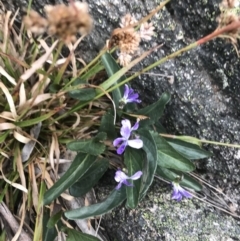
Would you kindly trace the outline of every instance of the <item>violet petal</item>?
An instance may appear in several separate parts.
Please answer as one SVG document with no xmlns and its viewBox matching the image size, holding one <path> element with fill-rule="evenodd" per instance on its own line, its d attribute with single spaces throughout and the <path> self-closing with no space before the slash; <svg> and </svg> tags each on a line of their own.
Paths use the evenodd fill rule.
<svg viewBox="0 0 240 241">
<path fill-rule="evenodd" d="M 124 140 L 125 142 L 125 138 L 121 137 L 118 138 L 117 138 L 113 141 L 113 145 L 116 146 L 120 145 Z"/>
<path fill-rule="evenodd" d="M 137 130 L 139 127 L 139 121 L 137 121 L 131 129 L 133 132 L 133 130 Z"/>
<path fill-rule="evenodd" d="M 127 141 L 123 141 L 122 143 L 117 150 L 117 154 L 121 155 L 124 151 L 126 147 L 128 142 Z"/>
<path fill-rule="evenodd" d="M 122 182 L 121 182 L 114 188 L 117 190 L 121 188 L 122 184 Z"/>
<path fill-rule="evenodd" d="M 143 146 L 143 141 L 140 139 L 136 139 L 132 140 L 128 140 L 127 142 L 127 145 L 133 148 L 138 149 L 142 148 Z"/>
<path fill-rule="evenodd" d="M 134 180 L 135 180 L 139 179 L 142 175 L 143 174 L 142 171 L 139 171 L 137 172 L 132 176 L 128 178 Z"/>
<path fill-rule="evenodd" d="M 118 182 L 125 180 L 129 178 L 123 171 L 119 170 L 117 170 L 115 174 L 115 180 Z"/>
</svg>

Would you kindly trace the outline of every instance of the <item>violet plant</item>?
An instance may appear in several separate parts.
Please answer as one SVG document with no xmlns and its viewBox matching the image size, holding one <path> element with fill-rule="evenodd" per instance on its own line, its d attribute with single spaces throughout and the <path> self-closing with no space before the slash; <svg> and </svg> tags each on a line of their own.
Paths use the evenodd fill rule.
<svg viewBox="0 0 240 241">
<path fill-rule="evenodd" d="M 11 19 L 9 13 L 3 15 L 4 31 L 0 30 L 3 38 L 1 61 L 3 67 L 0 70 L 2 78 L 1 85 L 1 146 L 2 179 L 0 185 L 0 211 L 8 208 L 2 204 L 11 197 L 10 204 L 18 200 L 15 216 L 22 220 L 21 225 L 26 219 L 24 210 L 30 209 L 30 213 L 36 213 L 36 219 L 28 225 L 35 228 L 28 234 L 24 233 L 28 239 L 36 241 L 42 240 L 53 241 L 60 231 L 68 235 L 69 239 L 76 237 L 80 240 L 88 239 L 88 235 L 66 227 L 67 220 L 85 219 L 103 214 L 124 203 L 127 208 L 137 208 L 138 204 L 145 196 L 155 177 L 160 177 L 172 184 L 173 190 L 172 199 L 179 201 L 184 197 L 190 198 L 191 194 L 183 188 L 189 188 L 194 192 L 201 191 L 202 187 L 189 173 L 195 170 L 194 160 L 208 157 L 212 154 L 202 149 L 201 144 L 208 141 L 184 136 L 173 136 L 167 134 L 160 122 L 164 109 L 170 100 L 170 93 L 163 93 L 157 101 L 144 107 L 141 102 L 144 98 L 132 89 L 129 82 L 141 74 L 179 55 L 224 33 L 231 34 L 230 40 L 238 36 L 235 30 L 240 28 L 239 18 L 229 18 L 219 22 L 221 28 L 194 43 L 163 58 L 129 76 L 124 76 L 130 69 L 159 47 L 157 46 L 137 56 L 136 54 L 141 41 L 150 41 L 154 33 L 154 26 L 148 21 L 171 0 L 164 1 L 146 17 L 138 21 L 129 14 L 122 18 L 120 28 L 114 30 L 108 43 L 94 60 L 83 66 L 76 62 L 79 56 L 74 52 L 81 38 L 77 40 L 77 32 L 84 36 L 91 31 L 93 20 L 89 13 L 86 3 L 71 0 L 68 5 L 45 6 L 45 18 L 32 9 L 24 19 L 25 27 L 34 34 L 44 34 L 58 39 L 50 45 L 40 35 L 38 41 L 23 31 L 18 35 L 13 26 L 16 15 Z M 117 183 L 107 197 L 99 203 L 74 209 L 68 208 L 75 197 L 83 197 L 96 185 L 108 169 L 114 170 L 111 179 Z M 70 166 L 59 178 L 58 166 L 70 161 Z M 70 52 L 67 58 L 59 58 L 63 45 L 67 46 Z M 66 149 L 76 154 L 72 161 L 65 157 Z M 99 84 L 102 69 L 106 71 L 108 77 Z M 12 171 L 8 172 L 7 166 L 13 155 Z M 120 53 L 116 60 L 111 53 L 118 48 Z M 52 211 L 58 210 L 60 202 L 63 210 L 53 215 Z M 20 232 L 16 232 L 14 240 L 18 239 Z M 227 146 L 240 147 L 237 145 L 223 144 Z M 91 236 L 91 240 L 99 239 Z M 179 182 L 179 177 L 183 177 Z"/>
</svg>

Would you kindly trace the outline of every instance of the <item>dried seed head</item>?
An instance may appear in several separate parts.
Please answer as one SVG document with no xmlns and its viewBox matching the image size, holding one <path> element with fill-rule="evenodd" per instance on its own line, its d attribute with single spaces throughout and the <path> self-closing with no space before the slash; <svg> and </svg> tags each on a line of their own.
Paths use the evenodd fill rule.
<svg viewBox="0 0 240 241">
<path fill-rule="evenodd" d="M 122 28 L 127 27 L 133 24 L 137 23 L 137 21 L 135 17 L 128 13 L 129 14 L 127 14 L 123 17 L 121 18 L 120 27 Z"/>
<path fill-rule="evenodd" d="M 120 65 L 125 67 L 126 66 L 131 62 L 132 56 L 124 52 L 120 52 L 119 57 L 118 55 L 118 60 Z"/>
<path fill-rule="evenodd" d="M 220 7 L 227 8 L 235 8 L 239 6 L 239 0 L 224 0 L 220 3 Z"/>
<path fill-rule="evenodd" d="M 143 39 L 147 41 L 150 41 L 152 37 L 154 34 L 154 27 L 152 23 L 148 23 L 146 22 L 142 24 L 141 23 L 140 30 L 140 35 L 141 39 Z"/>
<path fill-rule="evenodd" d="M 75 41 L 76 39 L 75 35 L 79 32 L 83 35 L 89 33 L 92 28 L 92 19 L 88 13 L 87 10 L 86 4 L 83 4 L 79 2 L 75 2 L 75 3 L 69 6 L 63 5 L 65 4 L 60 4 L 55 6 L 51 6 L 49 5 L 45 7 L 45 11 L 47 16 L 47 18 L 49 25 L 48 32 L 52 35 L 56 35 L 63 39 L 67 42 L 71 41 Z"/>
<path fill-rule="evenodd" d="M 23 21 L 27 29 L 28 29 L 33 33 L 37 34 L 41 34 L 45 32 L 48 25 L 48 21 L 44 18 L 39 15 L 36 11 L 32 10 L 31 10 L 28 15 L 23 18 Z"/>
<path fill-rule="evenodd" d="M 45 6 L 46 19 L 41 17 L 38 13 L 34 11 L 30 11 L 29 15 L 24 17 L 24 22 L 26 27 L 35 33 L 40 34 L 46 31 L 49 33 L 47 34 L 55 35 L 67 42 L 76 40 L 76 34 L 80 33 L 83 35 L 88 34 L 92 28 L 93 22 L 91 17 L 88 12 L 88 4 L 79 2 L 74 2 L 68 6 L 61 4 L 53 6 L 49 5 Z"/>
<path fill-rule="evenodd" d="M 109 47 L 118 46 L 121 52 L 124 52 L 128 54 L 133 53 L 139 48 L 140 39 L 140 35 L 132 28 L 125 28 L 123 29 L 119 28 L 114 30 L 110 39 L 109 43 Z"/>
</svg>

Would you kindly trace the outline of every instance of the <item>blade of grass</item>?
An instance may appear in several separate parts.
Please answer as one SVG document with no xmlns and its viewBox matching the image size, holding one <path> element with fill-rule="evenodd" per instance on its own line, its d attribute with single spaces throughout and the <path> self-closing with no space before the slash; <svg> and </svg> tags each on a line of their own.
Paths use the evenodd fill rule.
<svg viewBox="0 0 240 241">
<path fill-rule="evenodd" d="M 14 154 L 17 166 L 17 168 L 21 182 L 22 186 L 26 189 L 26 181 L 23 168 L 20 151 L 19 149 L 19 145 L 17 144 L 15 147 L 15 152 Z M 21 234 L 23 229 L 24 219 L 25 221 L 26 209 L 26 205 L 27 197 L 26 193 L 23 193 L 22 199 L 21 212 L 21 219 L 18 230 L 15 234 L 12 240 L 13 241 L 17 241 Z"/>
<path fill-rule="evenodd" d="M 0 83 L 0 87 L 4 93 L 7 99 L 8 105 L 9 103 L 10 110 L 12 114 L 14 119 L 15 119 L 17 118 L 17 114 L 14 102 L 12 96 L 9 91 L 7 87 L 1 82 Z"/>
</svg>

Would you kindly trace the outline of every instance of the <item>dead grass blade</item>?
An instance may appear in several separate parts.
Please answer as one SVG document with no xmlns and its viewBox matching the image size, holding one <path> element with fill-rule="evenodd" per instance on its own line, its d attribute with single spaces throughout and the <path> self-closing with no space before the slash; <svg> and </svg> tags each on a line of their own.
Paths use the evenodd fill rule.
<svg viewBox="0 0 240 241">
<path fill-rule="evenodd" d="M 30 134 L 33 138 L 32 140 L 31 140 L 25 145 L 24 146 L 21 153 L 22 162 L 24 162 L 28 160 L 35 146 L 36 142 L 37 138 L 38 139 L 40 132 L 42 124 L 42 122 L 39 122 L 39 123 L 32 128 L 31 127 Z"/>
<path fill-rule="evenodd" d="M 38 80 L 32 88 L 31 90 L 32 96 L 33 97 L 35 98 L 37 95 L 42 94 L 43 94 L 45 89 L 49 84 L 51 80 L 49 79 L 51 78 L 46 78 L 44 75 L 40 74 L 39 73 L 39 78 Z"/>
<path fill-rule="evenodd" d="M 70 51 L 70 52 L 72 67 L 72 75 L 73 77 L 77 77 L 77 71 L 76 58 L 74 54 L 74 48 L 71 42 L 69 45 L 68 43 L 68 47 Z"/>
<path fill-rule="evenodd" d="M 17 131 L 14 131 L 13 135 L 15 139 L 19 141 L 20 142 L 25 144 L 30 142 L 32 140 L 29 138 L 24 136 Z"/>
<path fill-rule="evenodd" d="M 6 15 L 4 17 L 4 26 L 3 39 L 3 43 L 2 50 L 5 54 L 7 51 L 7 46 L 9 31 L 9 26 L 8 28 L 9 20 L 11 15 L 11 11 L 7 11 Z"/>
<path fill-rule="evenodd" d="M 26 93 L 24 83 L 21 83 L 20 87 L 19 96 L 19 106 L 24 105 L 22 104 L 26 103 L 27 98 L 26 97 Z"/>
<path fill-rule="evenodd" d="M 0 131 L 5 130 L 15 129 L 16 127 L 14 124 L 10 123 L 0 123 Z"/>
<path fill-rule="evenodd" d="M 0 162 L 0 170 L 2 174 L 2 176 L 1 176 L 4 180 L 6 182 L 12 186 L 26 193 L 28 193 L 28 191 L 23 185 L 16 183 L 14 183 L 7 179 L 4 174 L 2 170 L 2 165 Z"/>
<path fill-rule="evenodd" d="M 57 178 L 57 173 L 55 171 L 55 164 L 53 160 L 54 158 L 55 141 L 55 139 L 53 135 L 52 134 L 52 139 L 50 147 L 49 156 L 50 165 L 55 175 L 55 178 Z"/>
<path fill-rule="evenodd" d="M 10 109 L 10 110 L 12 114 L 14 119 L 18 118 L 17 117 L 17 114 L 14 102 L 12 97 L 7 87 L 1 82 L 0 83 L 0 87 L 4 93 L 7 99 Z"/>
<path fill-rule="evenodd" d="M 58 174 L 58 169 L 60 156 L 60 152 L 58 140 L 57 135 L 54 133 L 53 133 L 52 136 L 52 141 L 50 149 L 49 156 L 50 164 L 52 168 L 56 178 L 57 178 Z M 54 153 L 57 161 L 55 164 L 54 159 Z M 56 128 L 52 127 L 53 128 L 55 128 L 52 131 L 54 132 L 54 130 Z"/>
<path fill-rule="evenodd" d="M 21 219 L 19 227 L 12 240 L 13 241 L 17 241 L 22 232 L 23 228 L 24 221 L 26 213 L 26 205 L 27 197 L 26 193 L 23 193 L 21 209 L 20 207 L 19 215 L 21 212 Z M 21 182 L 22 186 L 27 190 L 26 185 L 26 181 L 23 168 L 19 147 L 18 146 L 15 152 L 16 162 L 17 168 Z"/>
<path fill-rule="evenodd" d="M 27 108 L 32 108 L 32 107 L 37 105 L 42 102 L 47 100 L 53 98 L 54 95 L 53 95 L 49 93 L 45 93 L 47 94 L 42 94 L 37 96 L 37 97 L 29 99 L 30 100 L 26 101 L 24 105 L 20 106 L 19 105 L 18 111 L 21 112 L 24 110 L 29 109 Z"/>
<path fill-rule="evenodd" d="M 72 126 L 73 131 L 77 126 L 79 126 L 81 119 L 80 120 L 80 115 L 78 113 L 74 112 L 73 114 L 77 117 L 76 121 Z"/>
<path fill-rule="evenodd" d="M 26 71 L 23 75 L 22 74 L 20 78 L 23 82 L 25 81 L 33 75 L 38 69 L 42 68 L 43 65 L 46 61 L 51 53 L 58 43 L 58 40 L 56 40 L 51 47 L 51 48 L 48 49 L 48 51 L 32 64 L 32 67 Z"/>
<path fill-rule="evenodd" d="M 7 120 L 14 121 L 14 119 L 11 112 L 6 111 L 2 111 L 4 112 L 0 113 L 0 118 L 6 119 Z"/>
<path fill-rule="evenodd" d="M 6 221 L 11 228 L 14 234 L 15 233 L 18 231 L 19 227 L 19 225 L 15 218 L 8 208 L 6 204 L 2 201 L 0 204 L 0 212 L 1 216 L 3 216 Z M 32 241 L 32 236 L 31 238 L 30 234 L 27 234 L 24 229 L 21 229 L 21 232 L 19 236 L 18 241 Z"/>
<path fill-rule="evenodd" d="M 34 163 L 29 163 L 29 176 L 31 181 L 30 182 L 32 186 L 32 195 L 33 205 L 36 211 L 38 210 L 38 208 L 39 202 L 38 204 L 39 198 L 38 187 L 37 185 L 35 171 L 34 167 Z"/>
<path fill-rule="evenodd" d="M 17 16 L 19 12 L 19 8 L 18 8 L 15 13 L 13 17 L 10 22 L 9 26 L 12 28 L 13 24 L 16 19 Z"/>
<path fill-rule="evenodd" d="M 14 85 L 18 85 L 17 84 L 14 78 L 7 73 L 3 68 L 4 67 L 0 66 L 0 73 L 8 80 L 9 80 L 10 83 Z"/>
</svg>

